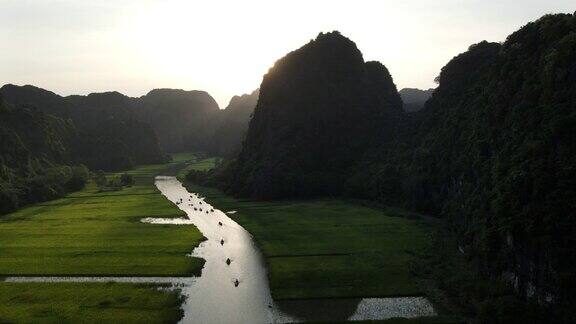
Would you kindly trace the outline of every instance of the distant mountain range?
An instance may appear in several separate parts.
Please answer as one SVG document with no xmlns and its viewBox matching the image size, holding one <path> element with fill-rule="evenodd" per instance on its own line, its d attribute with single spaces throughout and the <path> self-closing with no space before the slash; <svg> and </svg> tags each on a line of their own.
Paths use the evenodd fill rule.
<svg viewBox="0 0 576 324">
<path fill-rule="evenodd" d="M 63 97 L 46 90 L 31 86 L 23 86 L 5 85 L 0 90 L 0 94 L 6 102 L 17 107 L 26 107 L 37 110 L 45 114 L 69 121 L 75 130 L 71 141 L 75 153 L 71 155 L 71 162 L 78 163 L 83 163 L 94 169 L 112 170 L 125 169 L 137 164 L 154 163 L 161 162 L 166 158 L 159 144 L 155 133 L 149 124 L 141 121 L 131 108 L 131 99 L 117 92 L 99 93 L 86 96 L 75 96 Z"/>
<path fill-rule="evenodd" d="M 404 88 L 398 92 L 402 99 L 403 103 L 403 107 L 406 112 L 415 112 L 421 110 L 424 106 L 427 100 L 433 95 L 434 89 L 432 88 L 427 90 L 423 90 L 414 88 Z"/>
<path fill-rule="evenodd" d="M 154 161 L 163 155 L 162 151 L 172 152 L 189 151 L 203 151 L 223 155 L 229 155 L 234 151 L 238 151 L 251 114 L 256 104 L 258 92 L 233 98 L 226 109 L 221 110 L 214 99 L 205 91 L 187 91 L 175 89 L 156 89 L 139 98 L 132 98 L 117 92 L 93 93 L 86 96 L 75 95 L 63 97 L 47 90 L 28 85 L 24 86 L 8 85 L 1 87 L 0 92 L 6 102 L 19 106 L 33 107 L 47 114 L 71 120 L 79 131 L 92 132 L 106 128 L 107 133 L 111 133 L 112 120 L 132 123 L 134 127 L 144 130 L 150 126 L 155 134 L 148 132 L 151 136 L 141 135 L 141 140 L 147 144 L 159 141 L 146 149 L 148 157 L 130 156 L 134 163 L 139 164 Z M 118 132 L 114 132 L 118 140 L 122 135 Z M 105 165 L 97 165 L 105 169 L 110 169 Z"/>
<path fill-rule="evenodd" d="M 221 111 L 211 95 L 201 91 L 188 91 L 172 89 L 156 89 L 139 98 L 131 98 L 117 92 L 93 93 L 86 96 L 75 95 L 63 97 L 47 90 L 28 85 L 20 86 L 7 84 L 0 89 L 0 182 L 0 213 L 11 211 L 27 203 L 56 198 L 71 190 L 78 188 L 78 184 L 86 180 L 88 170 L 83 165 L 88 166 L 92 170 L 104 170 L 111 171 L 124 170 L 136 165 L 165 162 L 168 158 L 165 152 L 192 151 L 203 151 L 228 157 L 238 151 L 258 97 L 258 92 L 233 98 L 228 108 Z"/>
</svg>

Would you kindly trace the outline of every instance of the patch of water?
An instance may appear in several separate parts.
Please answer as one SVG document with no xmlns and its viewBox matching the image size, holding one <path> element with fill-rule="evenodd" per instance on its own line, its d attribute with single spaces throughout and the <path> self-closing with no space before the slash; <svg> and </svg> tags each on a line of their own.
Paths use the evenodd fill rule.
<svg viewBox="0 0 576 324">
<path fill-rule="evenodd" d="M 349 319 L 353 321 L 366 320 L 378 320 L 398 317 L 407 318 L 412 318 L 424 316 L 434 316 L 436 313 L 431 303 L 424 297 L 397 297 L 393 298 L 366 298 L 361 300 L 356 311 Z"/>
<path fill-rule="evenodd" d="M 140 221 L 144 223 L 157 224 L 162 224 L 181 225 L 193 225 L 194 223 L 192 220 L 184 218 L 160 218 L 148 217 L 140 220 Z"/>
</svg>

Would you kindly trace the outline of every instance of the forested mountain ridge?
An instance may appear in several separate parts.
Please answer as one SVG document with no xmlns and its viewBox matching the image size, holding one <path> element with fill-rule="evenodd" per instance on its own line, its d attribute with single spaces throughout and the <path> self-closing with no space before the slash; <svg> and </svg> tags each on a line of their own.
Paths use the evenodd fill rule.
<svg viewBox="0 0 576 324">
<path fill-rule="evenodd" d="M 451 60 L 442 70 L 438 78 L 439 86 L 421 111 L 409 114 L 384 106 L 398 107 L 397 93 L 390 83 L 374 98 L 367 89 L 374 89 L 366 77 L 366 65 L 352 42 L 335 33 L 326 34 L 279 60 L 263 79 L 259 99 L 242 151 L 235 162 L 214 173 L 225 189 L 238 195 L 261 199 L 342 195 L 368 199 L 442 217 L 457 235 L 462 249 L 472 263 L 486 276 L 503 279 L 515 287 L 520 296 L 553 306 L 553 321 L 564 322 L 573 317 L 576 253 L 572 247 L 576 229 L 576 19 L 573 14 L 546 15 L 510 35 L 503 44 L 480 42 Z"/>
<path fill-rule="evenodd" d="M 411 131 L 403 135 L 404 149 L 381 150 L 351 178 L 355 194 L 439 216 L 447 220 L 459 237 L 461 246 L 484 273 L 500 277 L 513 284 L 521 295 L 559 306 L 556 312 L 561 322 L 571 317 L 575 283 L 576 253 L 571 249 L 576 230 L 576 19 L 573 15 L 550 15 L 528 24 L 508 37 L 503 44 L 483 42 L 474 45 L 466 52 L 455 57 L 443 68 L 438 79 L 439 85 L 423 110 L 409 118 Z"/>
<path fill-rule="evenodd" d="M 93 166 L 100 168 L 124 168 L 131 160 L 136 164 L 149 163 L 161 160 L 162 152 L 203 151 L 213 154 L 229 155 L 238 150 L 258 97 L 257 92 L 247 95 L 233 97 L 227 109 L 220 110 L 215 100 L 205 91 L 188 91 L 177 89 L 155 89 L 143 96 L 135 98 L 116 92 L 92 93 L 88 95 L 74 95 L 63 97 L 49 91 L 29 85 L 21 86 L 8 84 L 0 88 L 0 94 L 4 95 L 6 101 L 18 105 L 29 105 L 49 114 L 71 120 L 79 131 L 88 134 L 94 132 L 95 137 L 110 136 L 107 140 L 116 139 L 127 143 L 133 134 L 123 134 L 122 129 L 131 126 L 131 132 L 138 132 L 142 140 L 149 148 L 143 151 L 139 150 L 137 142 L 126 146 L 133 154 L 117 161 L 123 166 L 116 167 L 106 166 L 108 162 L 102 163 L 98 161 Z M 109 149 L 115 150 L 104 146 L 96 156 Z M 97 144 L 92 140 L 91 145 Z"/>
<path fill-rule="evenodd" d="M 576 18 L 572 15 L 550 15 L 530 23 L 508 37 L 502 45 L 483 42 L 471 47 L 469 51 L 454 58 L 440 73 L 439 86 L 421 113 L 416 141 L 408 159 L 400 157 L 395 164 L 408 167 L 401 173 L 402 180 L 412 185 L 397 189 L 407 194 L 407 206 L 439 215 L 449 220 L 461 235 L 462 245 L 474 255 L 487 272 L 510 277 L 521 293 L 544 300 L 570 302 L 575 284 L 576 252 L 571 248 L 576 229 Z"/>
<path fill-rule="evenodd" d="M 70 162 L 77 163 L 84 163 L 92 169 L 115 170 L 125 169 L 138 164 L 157 163 L 165 160 L 166 156 L 159 144 L 155 134 L 148 124 L 139 121 L 131 106 L 131 99 L 117 92 L 99 93 L 82 96 L 75 96 L 63 97 L 46 90 L 31 86 L 24 86 L 6 85 L 0 88 L 0 93 L 8 103 L 18 106 L 28 106 L 45 113 L 65 120 L 74 125 L 74 135 L 70 140 Z"/>
<path fill-rule="evenodd" d="M 261 198 L 271 198 L 330 194 L 342 185 L 347 173 L 361 154 L 377 139 L 387 132 L 387 128 L 378 125 L 391 124 L 394 115 L 401 112 L 401 100 L 386 68 L 378 62 L 365 63 L 361 54 L 354 43 L 337 32 L 318 35 L 316 39 L 279 60 L 264 77 L 260 90 L 260 94 L 243 148 L 234 167 L 236 171 L 229 189 L 242 195 Z"/>
</svg>

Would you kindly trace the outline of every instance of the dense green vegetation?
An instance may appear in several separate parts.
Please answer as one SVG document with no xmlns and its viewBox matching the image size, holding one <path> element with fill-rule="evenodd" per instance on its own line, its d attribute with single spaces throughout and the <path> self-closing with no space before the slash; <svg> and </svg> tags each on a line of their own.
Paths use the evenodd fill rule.
<svg viewBox="0 0 576 324">
<path fill-rule="evenodd" d="M 542 307 L 533 299 L 527 302 L 518 297 L 511 285 L 501 278 L 486 276 L 478 272 L 469 255 L 462 252 L 458 239 L 454 234 L 445 228 L 437 228 L 433 235 L 429 245 L 422 255 L 416 257 L 411 265 L 411 271 L 428 297 L 435 301 L 436 307 L 441 313 L 450 314 L 458 314 L 473 323 L 546 323 L 555 317 L 550 309 Z"/>
<path fill-rule="evenodd" d="M 506 322 L 513 313 L 520 319 L 524 309 L 508 305 L 533 303 L 554 310 L 550 321 L 567 322 L 574 318 L 576 253 L 572 247 L 576 226 L 576 145 L 576 72 L 576 16 L 563 14 L 546 16 L 514 33 L 502 44 L 482 42 L 450 61 L 442 70 L 438 78 L 439 86 L 420 112 L 408 114 L 398 109 L 398 94 L 385 67 L 364 62 L 353 42 L 336 33 L 323 35 L 278 61 L 265 77 L 261 86 L 260 97 L 241 152 L 237 159 L 208 174 L 191 173 L 192 180 L 221 186 L 230 193 L 253 198 L 277 198 L 331 196 L 359 197 L 444 218 L 467 262 L 479 281 L 486 279 L 496 286 L 503 281 L 516 290 L 518 299 L 503 305 L 483 306 L 482 290 L 470 291 L 474 313 L 479 314 L 484 306 L 500 309 L 490 322 Z"/>
<path fill-rule="evenodd" d="M 402 111 L 402 103 L 387 69 L 378 62 L 364 62 L 362 55 L 353 42 L 336 32 L 318 35 L 317 39 L 279 60 L 264 77 L 260 90 L 259 99 L 241 152 L 235 165 L 235 170 L 229 183 L 229 190 L 247 196 L 258 198 L 306 197 L 330 194 L 343 189 L 346 177 L 354 163 L 379 135 L 389 134 L 394 125 L 393 116 Z"/>
<path fill-rule="evenodd" d="M 188 276 L 199 273 L 203 264 L 203 260 L 186 256 L 204 238 L 196 228 L 189 226 L 159 225 L 144 224 L 139 221 L 142 217 L 182 217 L 183 213 L 160 194 L 154 185 L 154 176 L 160 174 L 176 174 L 195 155 L 179 154 L 170 164 L 142 166 L 125 173 L 104 175 L 109 179 L 117 179 L 126 184 L 122 190 L 102 191 L 93 181 L 84 189 L 68 195 L 64 198 L 30 206 L 0 218 L 0 277 L 13 275 L 28 276 Z M 0 281 L 0 323 L 44 322 L 49 323 L 79 322 L 88 323 L 175 323 L 183 316 L 180 307 L 182 301 L 177 291 L 158 291 L 159 285 L 118 283 L 10 283 Z"/>
<path fill-rule="evenodd" d="M 82 165 L 71 166 L 63 164 L 69 161 L 71 152 L 69 147 L 70 135 L 73 131 L 72 125 L 68 121 L 28 108 L 17 108 L 6 104 L 0 96 L 0 214 L 14 210 L 26 204 L 58 198 L 68 192 L 81 189 L 88 179 L 89 175 L 88 169 Z"/>
<path fill-rule="evenodd" d="M 183 213 L 160 194 L 153 184 L 154 176 L 176 166 L 183 166 L 184 160 L 176 159 L 172 164 L 143 166 L 129 172 L 135 179 L 136 184 L 119 191 L 101 191 L 94 183 L 90 183 L 84 190 L 70 194 L 64 198 L 30 206 L 0 218 L 0 276 L 13 275 L 78 275 L 85 276 L 96 275 L 131 276 L 185 276 L 199 273 L 204 260 L 185 256 L 204 238 L 198 230 L 190 226 L 156 225 L 141 223 L 140 219 L 146 217 L 182 217 Z"/>
<path fill-rule="evenodd" d="M 177 291 L 161 291 L 154 285 L 117 283 L 0 283 L 0 323 L 146 323 L 175 323 L 182 317 L 181 298 Z"/>
<path fill-rule="evenodd" d="M 576 111 L 576 18 L 572 15 L 546 16 L 514 33 L 502 44 L 482 42 L 471 47 L 469 51 L 456 57 L 442 69 L 434 95 L 413 122 L 414 132 L 405 137 L 406 149 L 393 151 L 384 149 L 359 166 L 358 171 L 351 179 L 357 194 L 441 216 L 447 220 L 458 237 L 459 244 L 469 257 L 473 265 L 483 273 L 509 281 L 523 298 L 532 298 L 541 304 L 555 306 L 555 317 L 550 320 L 567 321 L 573 317 L 576 257 L 572 244 L 576 229 L 575 207 L 576 199 Z"/>
<path fill-rule="evenodd" d="M 270 285 L 274 299 L 342 297 L 391 296 L 421 295 L 422 291 L 410 276 L 408 263 L 416 253 L 420 253 L 427 245 L 430 228 L 422 221 L 367 207 L 332 199 L 305 201 L 286 201 L 264 202 L 241 200 L 230 197 L 215 189 L 187 184 L 190 192 L 199 192 L 220 209 L 238 211 L 231 216 L 252 234 L 263 252 L 269 268 Z"/>
<path fill-rule="evenodd" d="M 219 158 L 211 157 L 204 157 L 200 154 L 194 154 L 181 153 L 173 155 L 176 157 L 190 156 L 184 167 L 180 170 L 176 176 L 180 181 L 184 182 L 190 173 L 200 172 L 202 174 L 206 171 L 212 170 L 217 164 L 220 160 Z"/>
</svg>

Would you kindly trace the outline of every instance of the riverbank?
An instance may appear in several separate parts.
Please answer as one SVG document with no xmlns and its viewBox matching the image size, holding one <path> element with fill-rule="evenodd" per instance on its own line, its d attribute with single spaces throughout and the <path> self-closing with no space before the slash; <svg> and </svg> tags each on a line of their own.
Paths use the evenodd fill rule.
<svg viewBox="0 0 576 324">
<path fill-rule="evenodd" d="M 302 318 L 313 318 L 318 315 L 318 309 L 329 305 L 332 313 L 335 304 L 345 318 L 356 310 L 362 298 L 373 297 L 426 296 L 426 290 L 412 274 L 414 260 L 429 249 L 434 223 L 425 217 L 416 217 L 398 210 L 375 208 L 369 205 L 333 199 L 319 199 L 303 201 L 251 201 L 230 197 L 216 189 L 186 183 L 188 191 L 201 193 L 215 206 L 229 212 L 229 216 L 251 233 L 264 255 L 268 270 L 269 283 L 272 295 L 284 311 Z M 462 318 L 442 315 L 428 318 L 388 320 L 392 322 L 407 323 L 462 323 Z M 198 161 L 204 168 L 207 161 Z"/>
<path fill-rule="evenodd" d="M 225 195 L 216 189 L 187 184 L 190 191 L 199 192 L 215 205 L 224 210 L 236 210 L 234 214 L 228 215 L 251 233 L 262 250 L 269 268 L 270 287 L 275 300 L 328 298 L 418 296 L 423 292 L 410 275 L 409 263 L 414 255 L 423 251 L 428 245 L 428 225 L 421 221 L 386 215 L 382 211 L 332 199 L 297 201 L 257 202 L 236 199 Z"/>
<path fill-rule="evenodd" d="M 156 225 L 139 222 L 143 217 L 157 217 L 168 218 L 181 217 L 185 214 L 160 194 L 154 184 L 154 177 L 159 174 L 169 173 L 176 174 L 185 164 L 190 155 L 180 155 L 169 164 L 142 166 L 128 172 L 135 178 L 135 185 L 119 191 L 99 192 L 94 184 L 88 185 L 84 190 L 70 194 L 64 198 L 31 206 L 0 218 L 0 277 L 13 276 L 188 276 L 199 274 L 204 263 L 202 259 L 187 256 L 204 238 L 194 226 Z M 168 292 L 151 289 L 154 285 L 119 283 L 9 283 L 0 281 L 0 322 L 91 322 L 174 322 L 182 316 L 181 301 L 175 291 Z"/>
</svg>

